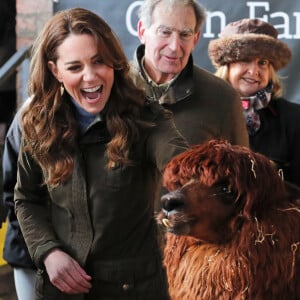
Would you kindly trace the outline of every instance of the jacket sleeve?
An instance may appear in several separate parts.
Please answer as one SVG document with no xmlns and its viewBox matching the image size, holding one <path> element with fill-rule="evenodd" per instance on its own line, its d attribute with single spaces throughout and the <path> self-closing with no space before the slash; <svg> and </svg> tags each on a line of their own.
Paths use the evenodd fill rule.
<svg viewBox="0 0 300 300">
<path fill-rule="evenodd" d="M 287 143 L 286 148 L 287 146 L 289 164 L 290 164 L 287 176 L 287 180 L 292 182 L 300 187 L 300 154 L 299 156 L 300 150 L 300 124 L 299 120 L 300 116 L 300 107 L 299 103 L 287 102 L 287 100 L 282 100 L 278 99 L 278 103 L 281 103 L 282 109 L 281 115 L 283 115 L 285 126 L 286 127 L 285 132 L 287 136 Z"/>
<path fill-rule="evenodd" d="M 20 110 L 15 116 L 7 132 L 4 144 L 3 155 L 1 155 L 2 159 L 2 179 L 3 197 L 3 201 L 1 209 L 3 208 L 4 211 L 9 212 L 8 215 L 11 221 L 16 220 L 16 217 L 14 213 L 14 204 L 13 200 L 14 188 L 16 181 L 17 160 L 20 144 L 21 135 L 20 124 Z"/>
<path fill-rule="evenodd" d="M 230 140 L 232 144 L 240 145 L 244 146 L 249 147 L 249 138 L 244 115 L 240 99 L 237 93 L 232 95 L 231 117 L 230 121 L 231 127 L 231 138 Z"/>
<path fill-rule="evenodd" d="M 54 248 L 62 248 L 61 242 L 59 241 L 51 224 L 50 196 L 46 185 L 44 184 L 42 171 L 40 167 L 28 153 L 21 151 L 19 156 L 18 163 L 17 182 L 15 188 L 14 200 L 15 204 L 16 214 L 30 254 L 35 265 L 39 268 L 44 268 L 43 261 L 44 258 L 47 253 Z"/>
<path fill-rule="evenodd" d="M 20 145 L 21 136 L 20 121 L 20 111 L 15 116 L 7 133 L 4 146 L 3 161 L 2 160 L 3 166 L 3 196 L 4 204 L 12 209 L 14 207 L 13 196 L 14 192 L 14 188 L 16 181 L 17 166 L 17 162 Z"/>
<path fill-rule="evenodd" d="M 4 145 L 3 162 L 3 197 L 4 205 L 10 208 L 10 209 L 14 209 L 14 200 L 13 202 L 14 188 L 16 183 L 17 171 L 17 163 L 20 147 L 22 135 L 21 124 L 21 117 L 24 110 L 28 104 L 31 100 L 30 96 L 23 104 L 15 115 L 13 120 L 7 132 Z"/>
<path fill-rule="evenodd" d="M 6 206 L 5 207 L 3 200 L 2 202 L 3 188 L 3 184 L 2 186 L 3 179 L 2 172 L 1 175 L 1 181 L 0 198 L 0 228 L 2 228 L 2 225 L 6 220 L 8 210 Z M 0 145 L 0 151 L 1 159 L 3 156 L 3 145 Z M 2 163 L 1 165 L 1 173 L 2 171 Z"/>
<path fill-rule="evenodd" d="M 174 122 L 172 113 L 164 108 L 158 103 L 151 103 L 150 108 L 154 114 L 154 127 L 150 130 L 146 145 L 147 151 L 147 155 L 151 161 L 155 164 L 159 171 L 162 172 L 165 166 L 171 158 L 184 151 L 187 150 L 188 146 L 189 146 L 186 140 L 177 129 Z"/>
</svg>

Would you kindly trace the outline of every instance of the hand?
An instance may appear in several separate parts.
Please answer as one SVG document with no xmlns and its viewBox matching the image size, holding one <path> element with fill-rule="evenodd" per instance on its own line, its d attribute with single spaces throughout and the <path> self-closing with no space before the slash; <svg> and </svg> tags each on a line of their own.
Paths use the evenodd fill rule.
<svg viewBox="0 0 300 300">
<path fill-rule="evenodd" d="M 44 260 L 44 264 L 49 277 L 51 283 L 62 292 L 69 294 L 88 293 L 90 288 L 92 287 L 91 282 L 90 283 L 91 278 L 79 264 L 70 256 L 66 253 L 59 249 L 55 249 L 49 253 Z"/>
</svg>

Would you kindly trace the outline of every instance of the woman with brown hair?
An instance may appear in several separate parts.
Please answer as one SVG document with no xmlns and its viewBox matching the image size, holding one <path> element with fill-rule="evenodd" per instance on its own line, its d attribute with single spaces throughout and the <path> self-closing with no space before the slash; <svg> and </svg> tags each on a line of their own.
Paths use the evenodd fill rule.
<svg viewBox="0 0 300 300">
<path fill-rule="evenodd" d="M 24 141 L 18 164 L 18 176 L 15 192 L 16 212 L 31 256 L 38 269 L 35 299 L 168 299 L 166 277 L 161 261 L 161 255 L 157 239 L 157 229 L 153 214 L 154 201 L 160 189 L 161 172 L 169 158 L 186 149 L 186 144 L 174 126 L 171 115 L 160 106 L 146 103 L 143 92 L 135 87 L 128 75 L 129 65 L 118 40 L 111 29 L 99 16 L 85 9 L 77 8 L 59 12 L 49 20 L 34 44 L 32 57 L 29 90 L 32 99 L 23 113 L 22 124 Z"/>
</svg>

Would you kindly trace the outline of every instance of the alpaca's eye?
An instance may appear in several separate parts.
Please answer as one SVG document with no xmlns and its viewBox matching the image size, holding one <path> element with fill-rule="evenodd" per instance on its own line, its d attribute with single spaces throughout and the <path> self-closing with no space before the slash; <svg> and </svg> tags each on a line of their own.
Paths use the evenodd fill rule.
<svg viewBox="0 0 300 300">
<path fill-rule="evenodd" d="M 220 188 L 219 186 L 220 193 L 226 193 L 224 194 L 231 193 L 231 189 L 227 186 L 221 186 Z"/>
<path fill-rule="evenodd" d="M 227 187 L 221 187 L 221 191 L 222 193 L 226 193 L 230 192 L 229 188 Z"/>
<path fill-rule="evenodd" d="M 231 195 L 232 197 L 233 193 L 231 189 L 231 188 L 226 185 L 219 185 L 214 188 L 215 192 L 211 194 L 213 195 L 210 196 L 216 196 L 227 195 Z"/>
</svg>

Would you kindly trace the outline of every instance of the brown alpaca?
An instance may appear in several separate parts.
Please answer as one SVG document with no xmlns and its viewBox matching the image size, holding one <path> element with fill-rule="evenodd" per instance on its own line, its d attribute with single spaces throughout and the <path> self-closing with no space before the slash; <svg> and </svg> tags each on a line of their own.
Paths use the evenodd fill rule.
<svg viewBox="0 0 300 300">
<path fill-rule="evenodd" d="M 300 299 L 300 208 L 296 200 L 291 202 L 285 185 L 272 164 L 266 157 L 251 151 L 247 147 L 233 146 L 226 142 L 214 140 L 192 148 L 172 159 L 167 166 L 164 173 L 164 185 L 170 192 L 161 198 L 163 210 L 158 214 L 157 221 L 168 230 L 165 251 L 165 263 L 168 276 L 171 300 L 225 300 L 246 299 L 269 300 Z"/>
</svg>

